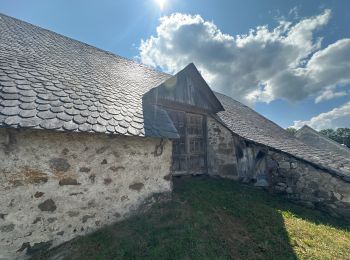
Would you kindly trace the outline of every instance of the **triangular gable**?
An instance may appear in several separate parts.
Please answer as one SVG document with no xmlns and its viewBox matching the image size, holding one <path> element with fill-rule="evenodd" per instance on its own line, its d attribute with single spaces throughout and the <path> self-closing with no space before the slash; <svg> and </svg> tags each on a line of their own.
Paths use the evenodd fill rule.
<svg viewBox="0 0 350 260">
<path fill-rule="evenodd" d="M 307 144 L 315 147 L 319 149 L 326 150 L 337 153 L 341 155 L 346 156 L 346 158 L 349 158 L 350 154 L 350 149 L 346 146 L 338 143 L 324 135 L 307 125 L 305 125 L 297 131 L 295 135 L 298 139 L 302 140 L 303 142 Z"/>
<path fill-rule="evenodd" d="M 171 77 L 160 85 L 149 92 L 146 97 L 148 101 L 156 104 L 160 104 L 165 102 L 178 104 L 192 107 L 214 113 L 225 110 L 214 94 L 193 63 L 191 63 L 175 75 Z"/>
</svg>

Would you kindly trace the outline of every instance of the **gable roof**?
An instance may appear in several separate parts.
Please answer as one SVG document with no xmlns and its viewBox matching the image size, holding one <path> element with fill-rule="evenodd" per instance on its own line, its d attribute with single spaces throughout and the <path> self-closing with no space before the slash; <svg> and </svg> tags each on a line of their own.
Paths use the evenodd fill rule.
<svg viewBox="0 0 350 260">
<path fill-rule="evenodd" d="M 304 125 L 303 127 L 298 130 L 295 134 L 296 137 L 301 140 L 305 143 L 307 144 L 323 150 L 328 150 L 334 153 L 337 153 L 348 158 L 350 158 L 350 149 L 344 145 L 342 145 L 329 138 L 328 137 L 323 135 L 307 125 Z"/>
<path fill-rule="evenodd" d="M 154 88 L 174 77 L 154 70 L 135 62 L 19 20 L 0 14 L 0 127 L 44 129 L 60 131 L 91 132 L 128 135 L 177 138 L 178 134 L 167 113 L 157 105 L 144 103 L 143 97 Z M 222 94 L 215 93 L 215 98 L 207 85 L 202 83 L 203 95 L 212 102 L 210 108 L 217 112 L 222 122 L 234 133 L 248 140 L 273 148 L 314 164 L 340 176 L 345 180 L 350 181 L 350 162 L 348 158 L 318 150 L 289 135 L 286 131 L 246 106 Z M 195 67 L 191 64 L 185 73 L 177 73 L 182 77 Z"/>
<path fill-rule="evenodd" d="M 338 154 L 316 148 L 308 145 L 295 137 L 273 122 L 267 119 L 250 108 L 229 97 L 219 93 L 215 93 L 218 98 L 224 107 L 226 111 L 219 112 L 218 115 L 231 131 L 238 135 L 256 143 L 281 151 L 304 161 L 309 162 L 318 167 L 326 170 L 342 178 L 346 181 L 350 182 L 350 159 Z"/>
<path fill-rule="evenodd" d="M 177 132 L 167 113 L 160 108 L 153 106 L 142 106 L 142 96 L 151 89 L 168 79 L 170 75 L 159 72 L 137 63 L 55 33 L 4 15 L 0 15 L 0 84 L 1 88 L 0 97 L 0 127 L 44 129 L 63 131 L 90 132 L 143 136 L 178 137 Z"/>
<path fill-rule="evenodd" d="M 204 110 L 210 113 L 216 113 L 224 110 L 224 108 L 192 62 L 183 69 L 149 92 L 146 97 L 148 101 L 155 104 L 161 103 L 171 103 L 175 102 L 180 105 L 188 106 Z"/>
</svg>

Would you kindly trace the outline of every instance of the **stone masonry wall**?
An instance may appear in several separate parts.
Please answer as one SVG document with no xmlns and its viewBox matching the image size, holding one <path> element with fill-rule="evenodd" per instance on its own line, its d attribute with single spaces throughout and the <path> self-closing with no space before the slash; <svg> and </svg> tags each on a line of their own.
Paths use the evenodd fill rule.
<svg viewBox="0 0 350 260">
<path fill-rule="evenodd" d="M 144 201 L 155 193 L 169 193 L 172 188 L 170 174 L 171 156 L 172 146 L 170 141 L 165 141 L 162 150 L 158 139 L 74 133 L 63 133 L 39 131 L 0 129 L 0 259 L 11 259 L 28 255 L 40 248 L 46 248 L 57 245 L 78 235 L 82 235 L 95 230 L 104 225 L 123 219 L 140 206 Z"/>
<path fill-rule="evenodd" d="M 237 179 L 237 163 L 236 159 L 234 142 L 233 138 L 232 133 L 219 122 L 213 118 L 208 116 L 207 121 L 207 136 L 208 140 L 207 145 L 207 152 L 208 174 L 211 175 L 219 175 L 226 178 Z"/>
<path fill-rule="evenodd" d="M 346 182 L 324 170 L 316 168 L 308 163 L 297 159 L 284 153 L 271 150 L 264 146 L 249 142 L 235 135 L 213 118 L 208 117 L 207 123 L 208 135 L 208 171 L 209 175 L 214 175 L 226 178 L 235 179 L 248 184 L 267 187 L 269 185 L 268 170 L 268 160 L 272 160 L 276 162 L 276 168 L 273 172 L 272 181 L 272 190 L 279 194 L 306 206 L 311 207 L 315 207 L 328 212 L 334 215 L 350 217 L 350 183 Z"/>
<path fill-rule="evenodd" d="M 277 161 L 278 165 L 278 169 L 273 172 L 273 187 L 276 192 L 285 195 L 289 198 L 299 202 L 309 207 L 315 207 L 326 211 L 334 215 L 341 215 L 350 219 L 350 183 L 344 181 L 337 177 L 333 176 L 329 173 L 302 161 L 295 159 L 295 158 L 281 153 L 270 151 L 268 157 L 270 159 Z"/>
</svg>

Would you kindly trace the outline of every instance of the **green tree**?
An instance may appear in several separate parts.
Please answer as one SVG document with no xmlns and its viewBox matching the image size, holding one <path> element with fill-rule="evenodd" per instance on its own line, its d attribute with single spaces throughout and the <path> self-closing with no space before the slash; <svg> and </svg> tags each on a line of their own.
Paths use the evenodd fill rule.
<svg viewBox="0 0 350 260">
<path fill-rule="evenodd" d="M 286 131 L 290 133 L 292 135 L 296 135 L 294 134 L 298 131 L 296 129 L 292 127 L 288 127 L 287 129 L 286 127 Z"/>
<path fill-rule="evenodd" d="M 350 148 L 350 128 L 337 128 L 336 130 L 332 129 L 325 129 L 320 131 L 320 133 L 337 142 L 341 144 L 345 144 L 346 146 Z"/>
</svg>

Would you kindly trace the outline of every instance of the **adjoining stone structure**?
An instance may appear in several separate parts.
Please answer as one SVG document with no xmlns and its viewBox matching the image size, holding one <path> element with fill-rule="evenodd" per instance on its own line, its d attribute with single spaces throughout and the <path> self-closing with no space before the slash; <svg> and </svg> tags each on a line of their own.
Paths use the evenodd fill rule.
<svg viewBox="0 0 350 260">
<path fill-rule="evenodd" d="M 61 133 L 38 130 L 26 130 L 0 129 L 0 259 L 12 259 L 33 252 L 38 249 L 57 245 L 78 235 L 82 235 L 124 218 L 129 215 L 155 193 L 170 193 L 172 189 L 170 174 L 172 144 L 167 140 L 162 142 L 161 152 L 157 151 L 160 139 L 89 134 Z"/>
<path fill-rule="evenodd" d="M 216 120 L 212 118 L 208 122 L 208 174 L 232 179 L 256 186 L 262 186 L 268 188 L 272 191 L 308 207 L 315 207 L 336 216 L 342 216 L 350 218 L 350 177 L 344 176 L 340 176 L 314 164 L 311 164 L 286 153 L 277 150 L 242 138 L 234 134 Z M 269 161 L 275 162 L 273 169 L 269 169 Z"/>
</svg>

